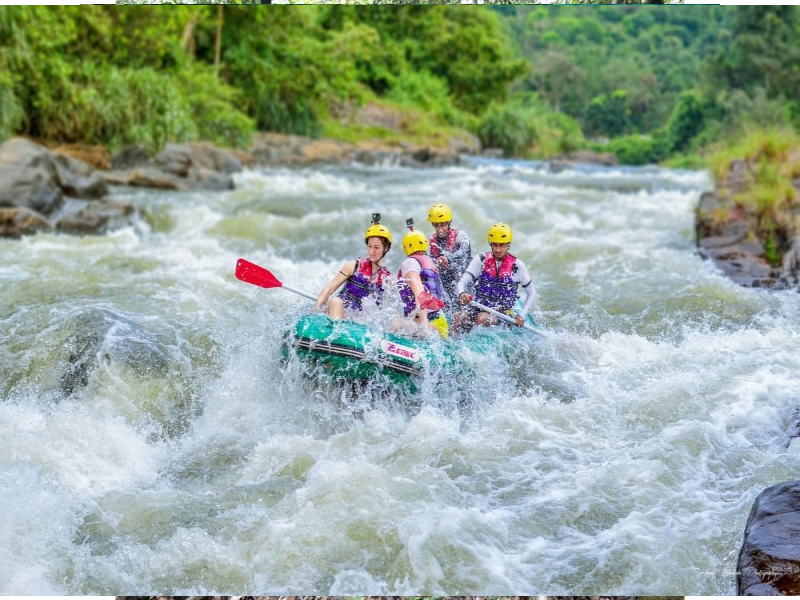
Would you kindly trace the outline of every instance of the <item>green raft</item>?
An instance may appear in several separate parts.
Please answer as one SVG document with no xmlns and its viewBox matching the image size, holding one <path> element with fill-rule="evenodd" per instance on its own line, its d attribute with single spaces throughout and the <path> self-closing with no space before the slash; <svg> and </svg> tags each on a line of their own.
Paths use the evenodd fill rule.
<svg viewBox="0 0 800 600">
<path fill-rule="evenodd" d="M 459 366 L 452 352 L 452 346 L 435 337 L 428 339 L 418 339 L 372 328 L 364 324 L 348 320 L 334 320 L 323 314 L 308 314 L 301 317 L 284 336 L 284 357 L 293 351 L 302 361 L 322 366 L 337 380 L 372 380 L 382 377 L 412 393 L 419 391 L 420 379 L 429 375 L 452 374 L 458 371 Z"/>
<path fill-rule="evenodd" d="M 495 328 L 488 330 L 477 327 L 469 334 L 444 341 L 435 336 L 428 339 L 420 339 L 371 328 L 367 325 L 349 320 L 334 320 L 323 314 L 313 313 L 302 316 L 284 335 L 283 354 L 286 359 L 294 352 L 303 362 L 321 366 L 336 380 L 374 380 L 382 377 L 410 393 L 417 393 L 424 377 L 433 377 L 435 382 L 468 375 L 470 366 L 460 357 L 466 347 L 480 354 L 493 351 L 510 352 L 524 338 L 531 339 L 531 334 L 514 327 L 502 328 L 502 337 Z M 532 318 L 528 317 L 527 323 L 536 325 Z"/>
</svg>

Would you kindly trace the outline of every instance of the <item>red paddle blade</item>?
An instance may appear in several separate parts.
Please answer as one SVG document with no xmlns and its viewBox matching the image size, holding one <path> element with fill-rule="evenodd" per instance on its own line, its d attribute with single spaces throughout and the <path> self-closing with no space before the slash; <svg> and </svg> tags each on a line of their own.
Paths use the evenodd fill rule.
<svg viewBox="0 0 800 600">
<path fill-rule="evenodd" d="M 268 270 L 244 259 L 240 258 L 237 262 L 235 274 L 237 279 L 265 288 L 269 288 L 282 287 L 283 283 L 279 280 Z"/>
</svg>

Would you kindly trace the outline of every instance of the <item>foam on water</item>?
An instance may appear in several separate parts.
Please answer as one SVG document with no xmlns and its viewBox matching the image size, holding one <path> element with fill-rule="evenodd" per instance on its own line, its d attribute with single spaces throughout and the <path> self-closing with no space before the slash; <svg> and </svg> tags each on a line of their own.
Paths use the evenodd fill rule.
<svg viewBox="0 0 800 600">
<path fill-rule="evenodd" d="M 493 594 L 540 592 L 566 594 L 729 594 L 744 523 L 753 500 L 765 486 L 796 477 L 799 453 L 792 435 L 799 400 L 798 293 L 742 290 L 694 252 L 693 209 L 709 178 L 702 172 L 572 166 L 555 174 L 545 163 L 476 160 L 473 166 L 417 171 L 394 166 L 256 170 L 237 175 L 237 190 L 220 194 L 114 190 L 139 205 L 147 221 L 104 237 L 48 235 L 0 242 L 6 260 L 0 268 L 0 442 L 0 505 L 7 523 L 0 545 L 0 593 L 140 593 Z M 427 379 L 414 403 L 377 381 L 365 390 L 346 386 L 281 354 L 282 334 L 312 302 L 284 290 L 260 288 L 237 281 L 232 272 L 240 255 L 266 267 L 288 284 L 316 295 L 345 261 L 364 254 L 362 233 L 376 211 L 399 240 L 409 215 L 428 233 L 427 210 L 433 201 L 448 203 L 480 253 L 489 224 L 503 219 L 514 227 L 513 252 L 527 263 L 539 293 L 536 321 L 550 334 L 520 343 L 507 358 L 488 352 L 464 351 L 471 375 L 450 388 Z M 394 273 L 404 255 L 397 242 L 385 261 Z M 63 383 L 78 359 L 86 369 Z M 139 356 L 152 356 L 152 369 L 140 368 Z"/>
</svg>

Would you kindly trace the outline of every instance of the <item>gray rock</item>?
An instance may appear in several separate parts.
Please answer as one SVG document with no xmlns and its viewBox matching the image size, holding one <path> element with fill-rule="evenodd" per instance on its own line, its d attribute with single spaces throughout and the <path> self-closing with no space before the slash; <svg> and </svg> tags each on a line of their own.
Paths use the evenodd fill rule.
<svg viewBox="0 0 800 600">
<path fill-rule="evenodd" d="M 0 145 L 0 206 L 17 207 L 26 207 L 46 215 L 59 208 L 64 195 L 53 156 L 46 148 L 23 138 L 12 138 Z"/>
<path fill-rule="evenodd" d="M 166 144 L 165 149 L 157 155 L 153 160 L 154 166 L 161 170 L 179 177 L 187 177 L 192 164 L 192 157 L 190 149 L 186 145 Z"/>
<path fill-rule="evenodd" d="M 150 162 L 151 156 L 141 144 L 132 144 L 124 147 L 114 154 L 111 160 L 111 170 L 125 170 L 144 165 Z"/>
<path fill-rule="evenodd" d="M 108 199 L 103 201 L 96 200 L 86 201 L 74 201 L 66 206 L 64 212 L 56 222 L 55 226 L 58 231 L 66 233 L 79 235 L 94 234 L 103 234 L 114 229 L 131 224 L 139 217 L 137 208 L 126 202 L 113 199 Z"/>
<path fill-rule="evenodd" d="M 128 318 L 108 310 L 90 309 L 64 323 L 63 328 L 68 334 L 63 345 L 65 368 L 60 379 L 61 390 L 68 395 L 87 385 L 91 373 L 97 368 L 99 360 L 120 362 L 128 367 L 139 377 L 165 377 L 170 369 L 166 351 L 154 336 Z"/>
<path fill-rule="evenodd" d="M 47 168 L 4 163 L 0 162 L 0 207 L 25 207 L 45 215 L 49 214 L 60 206 L 64 197 L 64 193 L 53 174 Z"/>
<path fill-rule="evenodd" d="M 233 180 L 230 174 L 213 170 L 198 168 L 193 168 L 190 173 L 190 178 L 195 188 L 212 191 L 223 191 L 235 189 Z"/>
<path fill-rule="evenodd" d="M 737 594 L 750 596 L 785 595 L 800 595 L 800 481 L 792 481 L 769 487 L 760 494 L 753 505 L 745 529 L 743 543 L 737 560 Z"/>
<path fill-rule="evenodd" d="M 10 208 L 0 208 L 0 237 L 13 238 L 19 239 L 24 235 L 29 235 L 34 234 L 40 231 L 47 231 L 52 229 L 51 223 L 40 214 L 26 207 L 14 207 Z"/>
<path fill-rule="evenodd" d="M 108 188 L 104 179 L 101 174 L 88 164 L 64 155 L 56 154 L 54 160 L 60 186 L 66 195 L 77 198 L 88 199 L 100 199 L 108 193 Z"/>
</svg>

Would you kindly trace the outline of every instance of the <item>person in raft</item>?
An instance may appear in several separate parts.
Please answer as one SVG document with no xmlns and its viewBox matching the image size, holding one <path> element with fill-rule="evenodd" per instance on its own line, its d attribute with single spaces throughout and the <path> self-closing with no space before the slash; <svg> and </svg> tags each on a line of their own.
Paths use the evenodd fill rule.
<svg viewBox="0 0 800 600">
<path fill-rule="evenodd" d="M 517 326 L 523 327 L 526 316 L 537 299 L 537 294 L 525 264 L 509 252 L 512 239 L 512 230 L 505 222 L 494 223 L 489 229 L 487 238 L 491 249 L 491 253 L 481 253 L 474 257 L 461 277 L 456 287 L 458 303 L 464 307 L 455 318 L 453 326 L 456 331 L 462 332 L 469 331 L 475 324 L 491 326 L 499 322 L 496 316 L 469 305 L 473 298 L 466 290 L 474 283 L 474 300 L 487 307 L 507 314 L 514 319 Z M 519 286 L 526 291 L 527 296 L 519 313 L 514 314 L 513 309 L 518 296 Z"/>
<path fill-rule="evenodd" d="M 402 262 L 398 275 L 398 288 L 403 305 L 404 315 L 407 317 L 413 314 L 416 322 L 423 323 L 437 331 L 442 338 L 446 338 L 449 327 L 448 323 L 441 309 L 445 306 L 442 300 L 443 290 L 438 270 L 432 258 L 426 254 L 428 247 L 428 240 L 422 232 L 413 229 L 413 218 L 405 220 L 409 230 L 403 237 L 403 245 L 407 258 Z"/>
<path fill-rule="evenodd" d="M 364 237 L 368 256 L 348 261 L 318 295 L 315 307 L 319 308 L 327 302 L 327 315 L 335 319 L 343 319 L 346 311 L 361 312 L 364 308 L 364 302 L 368 301 L 380 308 L 383 300 L 383 296 L 391 278 L 391 272 L 380 263 L 391 248 L 392 238 L 389 229 L 380 223 L 381 214 L 373 213 L 371 226 L 366 230 Z M 344 286 L 337 296 L 331 297 L 343 284 Z"/>
<path fill-rule="evenodd" d="M 436 203 L 429 209 L 428 220 L 436 231 L 429 241 L 430 253 L 438 268 L 445 294 L 444 300 L 448 310 L 453 310 L 455 303 L 455 288 L 460 277 L 467 267 L 471 259 L 471 247 L 469 238 L 466 232 L 451 227 L 452 219 L 452 212 L 448 205 L 441 203 Z"/>
</svg>

